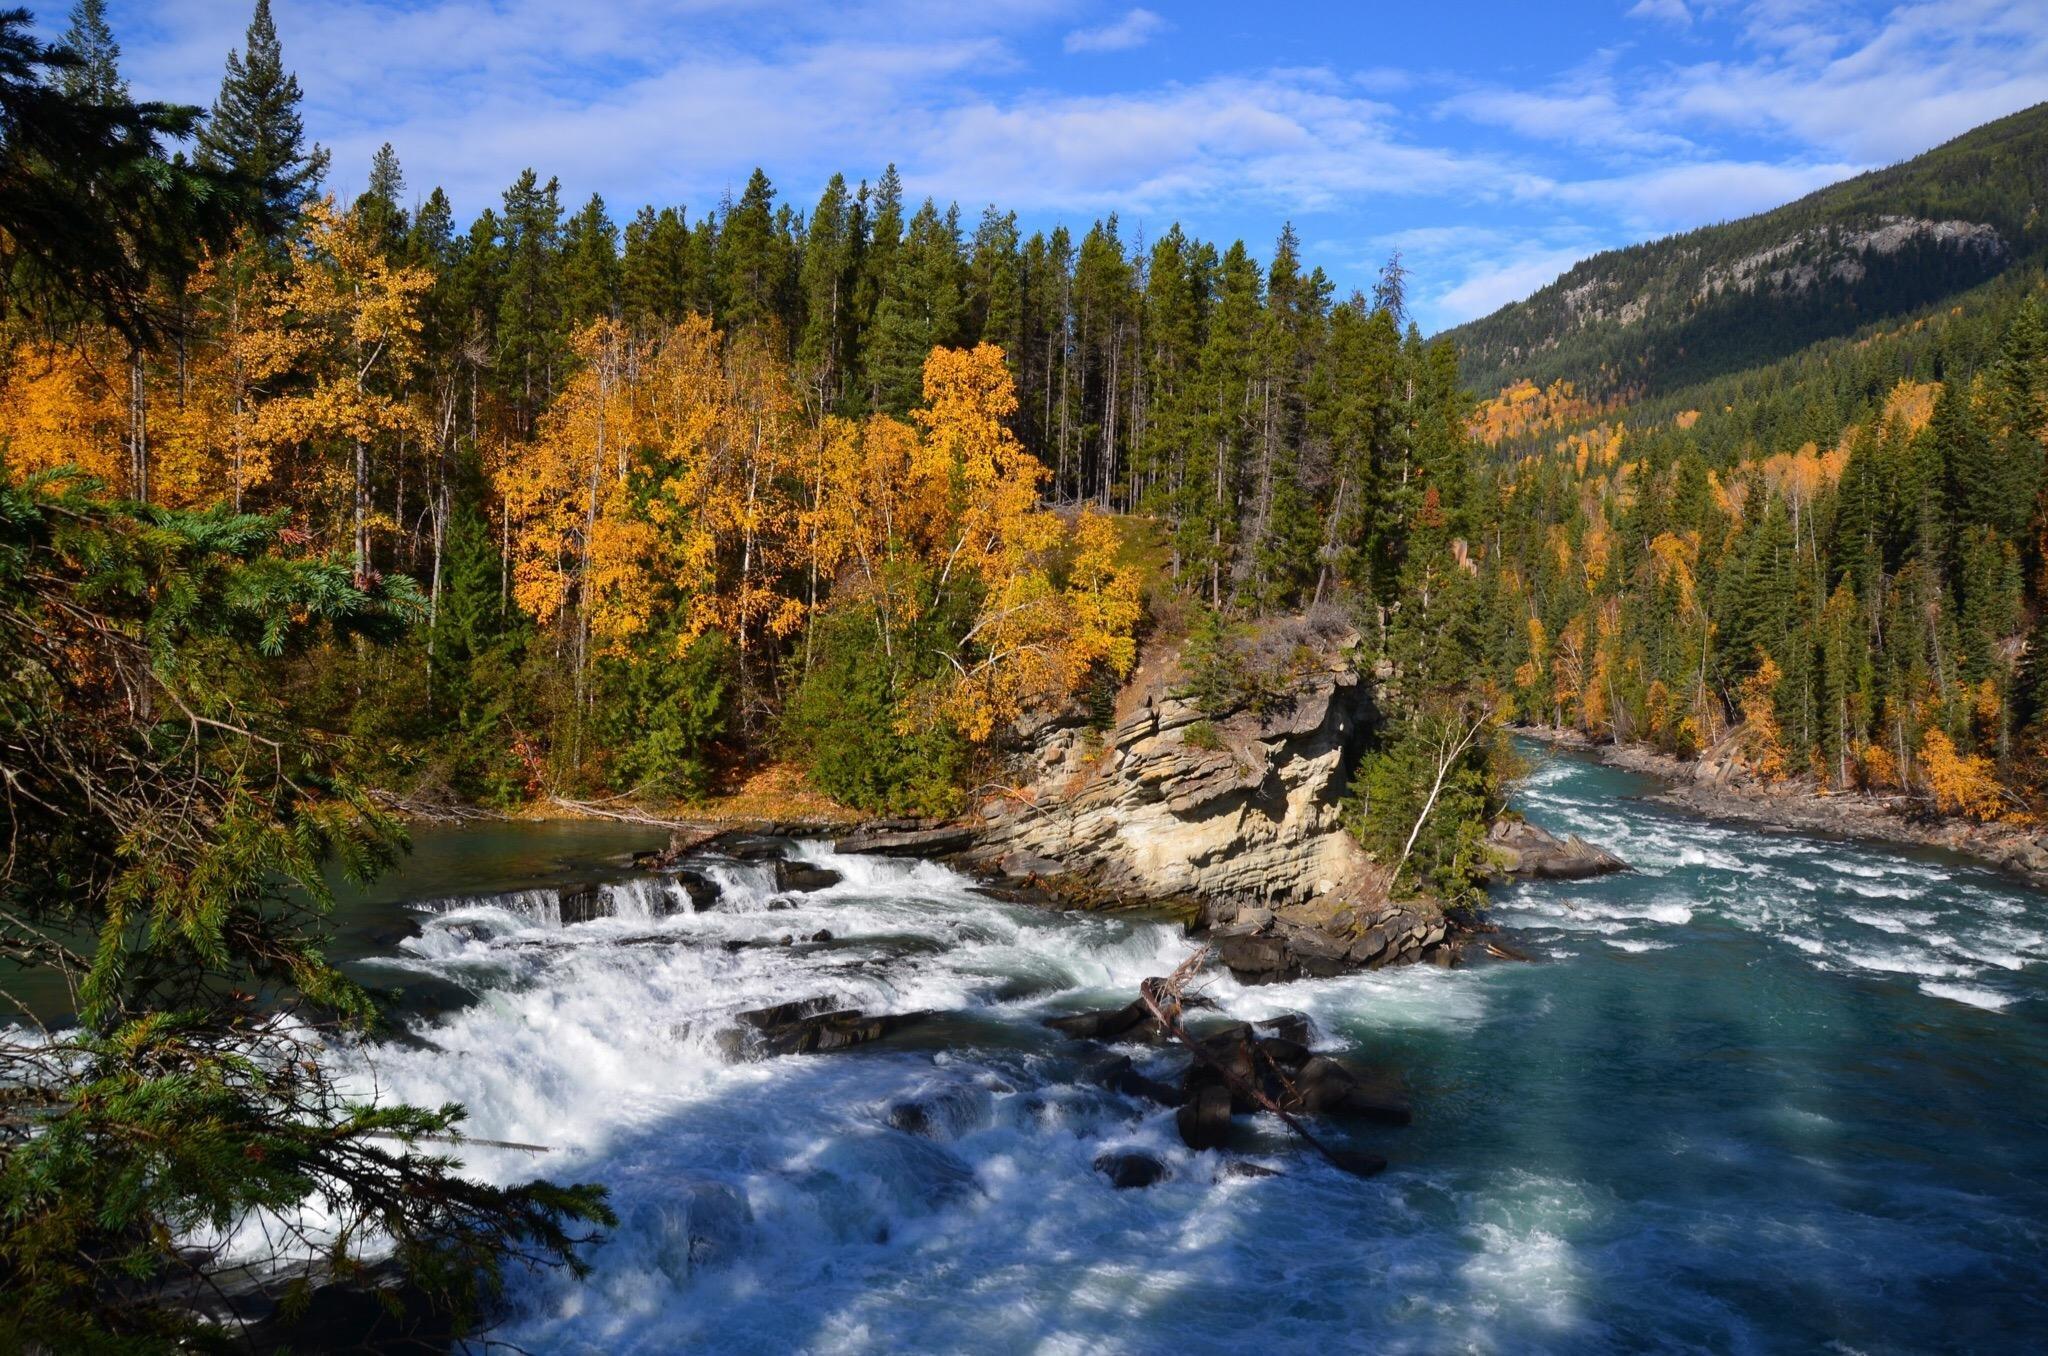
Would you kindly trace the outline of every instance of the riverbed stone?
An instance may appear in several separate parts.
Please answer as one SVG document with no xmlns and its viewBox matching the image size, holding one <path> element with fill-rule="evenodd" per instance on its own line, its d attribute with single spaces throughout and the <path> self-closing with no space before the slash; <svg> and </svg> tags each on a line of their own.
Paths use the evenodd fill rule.
<svg viewBox="0 0 2048 1356">
<path fill-rule="evenodd" d="M 808 863 L 778 859 L 775 865 L 776 889 L 788 892 L 815 892 L 841 883 L 844 878 L 840 872 Z"/>
<path fill-rule="evenodd" d="M 1165 1164 L 1147 1153 L 1126 1151 L 1101 1155 L 1094 1160 L 1094 1169 L 1106 1177 L 1113 1189 L 1146 1189 L 1171 1175 Z"/>
</svg>

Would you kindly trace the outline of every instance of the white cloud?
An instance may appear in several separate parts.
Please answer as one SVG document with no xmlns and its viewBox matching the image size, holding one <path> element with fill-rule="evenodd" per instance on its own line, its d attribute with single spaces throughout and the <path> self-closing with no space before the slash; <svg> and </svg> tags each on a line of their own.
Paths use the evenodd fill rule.
<svg viewBox="0 0 2048 1356">
<path fill-rule="evenodd" d="M 1682 135 L 1640 128 L 1611 89 L 1596 85 L 1575 90 L 1533 91 L 1482 89 L 1451 96 L 1437 105 L 1438 112 L 1461 116 L 1476 122 L 1503 127 L 1529 138 L 1641 153 L 1666 153 L 1690 149 L 1690 144 Z"/>
<path fill-rule="evenodd" d="M 1533 194 L 1573 205 L 1602 207 L 1641 234 L 1661 234 L 1749 215 L 1776 207 L 1869 167 L 1850 163 L 1787 164 L 1718 160 L 1661 167 L 1623 175 L 1553 184 L 1535 190 Z"/>
<path fill-rule="evenodd" d="M 1628 18 L 1656 20 L 1682 28 L 1689 28 L 1693 21 L 1693 16 L 1684 0 L 1640 0 L 1626 12 Z"/>
<path fill-rule="evenodd" d="M 1112 23 L 1098 27 L 1079 29 L 1069 32 L 1064 41 L 1064 50 L 1070 54 L 1119 52 L 1142 47 L 1170 26 L 1159 14 L 1143 8 L 1134 8 Z"/>
</svg>

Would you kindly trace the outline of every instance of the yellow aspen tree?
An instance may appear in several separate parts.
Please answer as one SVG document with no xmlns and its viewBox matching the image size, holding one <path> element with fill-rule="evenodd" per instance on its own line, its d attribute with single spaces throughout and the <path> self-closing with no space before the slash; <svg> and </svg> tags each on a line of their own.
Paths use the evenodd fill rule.
<svg viewBox="0 0 2048 1356">
<path fill-rule="evenodd" d="M 0 457 L 12 478 L 70 465 L 118 492 L 123 484 L 127 455 L 123 442 L 128 414 L 125 359 L 112 349 L 102 351 L 83 336 L 74 343 L 22 342 L 7 357 L 7 375 L 0 387 Z"/>
<path fill-rule="evenodd" d="M 1938 808 L 1944 813 L 1982 821 L 1998 817 L 2003 805 L 2003 795 L 1991 760 L 1981 755 L 1965 755 L 1959 752 L 1947 734 L 1938 728 L 1929 728 L 1922 737 L 1919 756 L 1926 782 Z"/>
<path fill-rule="evenodd" d="M 1766 781 L 1778 781 L 1786 774 L 1786 761 L 1781 729 L 1776 715 L 1774 691 L 1782 677 L 1782 670 L 1768 654 L 1761 654 L 1759 667 L 1740 685 L 1738 703 L 1743 715 L 1743 741 L 1752 769 Z"/>
<path fill-rule="evenodd" d="M 274 448 L 259 416 L 260 405 L 288 381 L 305 348 L 303 337 L 288 330 L 279 297 L 284 281 L 257 261 L 257 247 L 246 241 L 238 251 L 206 258 L 186 287 L 186 308 L 202 320 L 177 366 L 175 385 L 154 401 L 152 493 L 160 503 L 189 506 L 223 502 L 241 512 L 270 479 Z"/>
<path fill-rule="evenodd" d="M 273 360 L 287 363 L 304 384 L 263 404 L 257 420 L 258 437 L 304 450 L 334 520 L 347 522 L 357 577 L 368 577 L 374 519 L 369 496 L 372 450 L 389 439 L 432 436 L 420 411 L 397 394 L 420 361 L 421 301 L 433 282 L 431 270 L 393 266 L 329 199 L 309 205 L 293 248 L 290 283 L 269 304 L 270 315 L 286 330 Z"/>
</svg>

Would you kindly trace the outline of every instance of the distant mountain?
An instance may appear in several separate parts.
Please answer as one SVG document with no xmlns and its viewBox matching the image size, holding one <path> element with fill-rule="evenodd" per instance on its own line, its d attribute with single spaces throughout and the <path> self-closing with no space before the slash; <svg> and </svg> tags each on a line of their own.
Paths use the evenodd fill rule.
<svg viewBox="0 0 2048 1356">
<path fill-rule="evenodd" d="M 1593 256 L 1527 299 L 1446 332 L 1461 350 L 1463 378 L 1483 394 L 1524 376 L 1542 385 L 1566 377 L 1591 396 L 1648 396 L 1784 357 L 1816 341 L 1849 333 L 1865 324 L 1925 307 L 2048 254 L 2048 103 L 1983 126 L 1907 162 L 1841 182 L 1769 212 Z"/>
</svg>

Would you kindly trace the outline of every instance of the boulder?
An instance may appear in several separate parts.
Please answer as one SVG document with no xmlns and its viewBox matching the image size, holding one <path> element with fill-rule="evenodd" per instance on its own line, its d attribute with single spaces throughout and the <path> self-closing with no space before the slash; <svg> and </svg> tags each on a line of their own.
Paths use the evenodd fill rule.
<svg viewBox="0 0 2048 1356">
<path fill-rule="evenodd" d="M 840 872 L 807 863 L 779 859 L 775 864 L 776 889 L 789 892 L 814 892 L 839 884 L 844 878 Z"/>
<path fill-rule="evenodd" d="M 1225 1163 L 1217 1174 L 1217 1181 L 1236 1179 L 1253 1179 L 1271 1177 L 1282 1175 L 1278 1170 L 1250 1160 L 1242 1159 L 1234 1159 Z"/>
<path fill-rule="evenodd" d="M 1075 1039 L 1090 1039 L 1108 1041 L 1149 1041 L 1157 1039 L 1160 1034 L 1156 1023 L 1141 1000 L 1136 1000 L 1122 1008 L 1093 1011 L 1046 1019 L 1045 1025 Z"/>
<path fill-rule="evenodd" d="M 1362 1075 L 1345 1064 L 1326 1056 L 1315 1056 L 1306 1061 L 1292 1080 L 1296 1095 L 1287 1109 L 1303 1114 L 1351 1117 L 1389 1125 L 1410 1125 L 1413 1111 L 1398 1090 Z"/>
<path fill-rule="evenodd" d="M 1184 1143 L 1191 1149 L 1200 1150 L 1219 1147 L 1227 1141 L 1231 1130 L 1232 1104 L 1230 1091 L 1220 1083 L 1207 1083 L 1191 1089 L 1189 1097 L 1180 1107 L 1176 1116 L 1177 1128 Z"/>
<path fill-rule="evenodd" d="M 302 1306 L 279 1305 L 266 1320 L 252 1325 L 242 1333 L 252 1350 L 318 1353 L 392 1352 L 393 1356 L 436 1356 L 451 1349 L 458 1335 L 453 1316 L 391 1264 L 373 1267 L 361 1277 L 331 1281 L 313 1288 Z"/>
<path fill-rule="evenodd" d="M 1140 1189 L 1148 1187 L 1171 1176 L 1167 1167 L 1151 1155 L 1133 1151 L 1103 1154 L 1094 1160 L 1094 1169 L 1105 1176 L 1114 1189 Z"/>
<path fill-rule="evenodd" d="M 1240 935 L 1223 938 L 1218 948 L 1219 959 L 1240 982 L 1253 984 L 1278 981 L 1290 976 L 1292 965 L 1287 940 L 1276 936 Z"/>
<path fill-rule="evenodd" d="M 925 1084 L 908 1096 L 892 1102 L 886 1108 L 885 1119 L 889 1125 L 904 1132 L 942 1141 L 952 1140 L 988 1124 L 993 1115 L 993 1098 L 989 1089 L 961 1080 L 944 1080 Z"/>
<path fill-rule="evenodd" d="M 573 925 L 608 916 L 610 911 L 604 899 L 603 887 L 595 883 L 585 883 L 562 887 L 558 892 L 559 914 L 562 925 Z"/>
<path fill-rule="evenodd" d="M 1627 864 L 1612 853 L 1588 843 L 1574 834 L 1562 839 L 1527 821 L 1502 819 L 1490 828 L 1486 843 L 1499 869 L 1505 874 L 1540 879 L 1580 879 L 1627 870 Z"/>
<path fill-rule="evenodd" d="M 1162 1106 L 1179 1107 L 1185 1099 L 1184 1090 L 1151 1078 L 1138 1071 L 1128 1056 L 1117 1058 L 1094 1072 L 1094 1082 L 1122 1095 L 1148 1101 Z"/>
<path fill-rule="evenodd" d="M 720 890 L 717 884 L 701 873 L 693 870 L 680 869 L 673 872 L 670 878 L 680 890 L 692 912 L 701 912 L 717 906 L 720 896 Z"/>
</svg>

